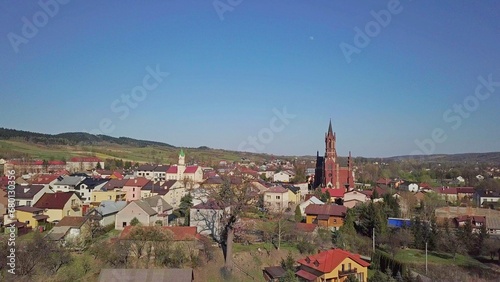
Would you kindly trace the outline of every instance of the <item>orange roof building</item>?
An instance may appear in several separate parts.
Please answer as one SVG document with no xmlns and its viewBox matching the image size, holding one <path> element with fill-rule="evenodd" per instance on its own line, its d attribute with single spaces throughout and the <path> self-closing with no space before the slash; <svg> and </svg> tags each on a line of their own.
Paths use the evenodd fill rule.
<svg viewBox="0 0 500 282">
<path fill-rule="evenodd" d="M 303 259 L 297 260 L 300 265 L 299 269 L 296 273 L 297 276 L 306 281 L 336 281 L 341 282 L 346 281 L 351 274 L 361 282 L 367 282 L 367 268 L 370 264 L 362 259 L 359 254 L 354 254 L 341 249 L 332 249 L 308 256 Z"/>
</svg>

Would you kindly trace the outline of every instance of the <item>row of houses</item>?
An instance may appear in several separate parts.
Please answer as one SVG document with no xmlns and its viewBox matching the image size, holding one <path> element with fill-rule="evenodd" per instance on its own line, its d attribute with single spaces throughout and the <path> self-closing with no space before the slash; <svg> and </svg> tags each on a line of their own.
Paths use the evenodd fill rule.
<svg viewBox="0 0 500 282">
<path fill-rule="evenodd" d="M 100 158 L 94 157 L 74 157 L 67 161 L 59 161 L 53 160 L 49 161 L 37 160 L 33 160 L 15 159 L 6 161 L 4 160 L 2 161 L 3 165 L 3 175 L 8 175 L 8 171 L 14 170 L 18 172 L 36 174 L 50 172 L 55 172 L 63 170 L 66 170 L 70 172 L 85 171 L 89 171 L 94 169 L 98 167 L 104 168 L 105 163 Z"/>
</svg>

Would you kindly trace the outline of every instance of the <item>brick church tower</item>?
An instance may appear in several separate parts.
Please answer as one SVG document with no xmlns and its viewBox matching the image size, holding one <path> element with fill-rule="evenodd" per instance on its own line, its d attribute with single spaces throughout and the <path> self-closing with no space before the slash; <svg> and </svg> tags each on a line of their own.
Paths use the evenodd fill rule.
<svg viewBox="0 0 500 282">
<path fill-rule="evenodd" d="M 354 188 L 354 177 L 352 157 L 350 151 L 347 162 L 347 167 L 341 167 L 338 158 L 336 148 L 336 134 L 332 129 L 332 124 L 330 119 L 328 130 L 325 136 L 325 153 L 324 157 L 319 155 L 318 151 L 317 156 L 316 167 L 313 188 L 319 187 L 341 189 Z"/>
<path fill-rule="evenodd" d="M 337 162 L 336 141 L 336 135 L 337 134 L 333 133 L 332 127 L 331 120 L 330 121 L 328 131 L 325 135 L 325 154 L 323 180 L 323 187 L 339 187 L 338 178 L 338 166 Z"/>
</svg>

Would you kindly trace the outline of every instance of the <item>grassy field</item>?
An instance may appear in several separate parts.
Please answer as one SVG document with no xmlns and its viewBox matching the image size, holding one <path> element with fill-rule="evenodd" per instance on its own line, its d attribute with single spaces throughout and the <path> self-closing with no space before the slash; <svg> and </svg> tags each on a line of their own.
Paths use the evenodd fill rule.
<svg viewBox="0 0 500 282">
<path fill-rule="evenodd" d="M 107 143 L 91 146 L 81 146 L 77 145 L 73 146 L 61 145 L 41 145 L 18 140 L 0 140 L 0 158 L 26 157 L 35 159 L 56 160 L 66 160 L 76 156 L 96 156 L 102 159 L 121 159 L 125 161 L 129 161 L 143 163 L 158 160 L 162 163 L 167 164 L 177 163 L 180 148 L 174 148 L 163 146 L 157 146 L 137 147 Z M 215 165 L 221 160 L 232 161 L 237 161 L 244 157 L 254 161 L 261 161 L 269 158 L 272 156 L 261 154 L 255 154 L 215 149 L 185 148 L 186 157 L 188 162 L 193 161 Z"/>
<path fill-rule="evenodd" d="M 481 267 L 486 268 L 486 266 L 472 257 L 456 254 L 455 259 L 451 254 L 434 252 L 428 252 L 428 264 L 443 265 L 452 265 L 470 267 Z M 421 250 L 411 249 L 403 250 L 396 254 L 395 259 L 403 263 L 414 264 L 425 264 L 425 251 Z"/>
</svg>

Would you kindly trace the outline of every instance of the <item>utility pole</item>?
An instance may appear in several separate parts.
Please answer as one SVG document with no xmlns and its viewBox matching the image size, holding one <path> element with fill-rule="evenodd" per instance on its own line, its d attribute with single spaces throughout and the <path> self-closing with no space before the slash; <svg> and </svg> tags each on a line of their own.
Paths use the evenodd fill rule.
<svg viewBox="0 0 500 282">
<path fill-rule="evenodd" d="M 375 228 L 373 228 L 372 231 L 372 242 L 373 254 L 375 254 Z"/>
<path fill-rule="evenodd" d="M 426 276 L 428 272 L 428 265 L 427 261 L 428 263 L 427 252 L 427 242 L 426 240 L 425 247 L 425 262 Z"/>
</svg>

